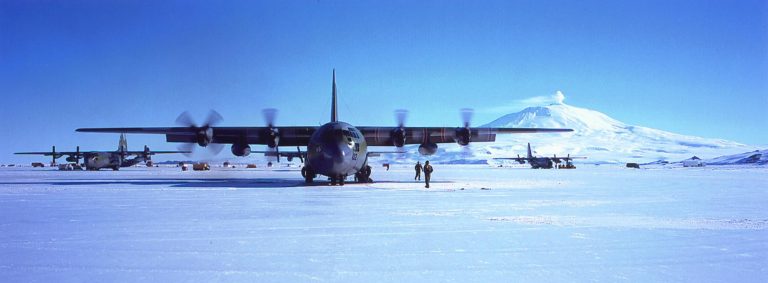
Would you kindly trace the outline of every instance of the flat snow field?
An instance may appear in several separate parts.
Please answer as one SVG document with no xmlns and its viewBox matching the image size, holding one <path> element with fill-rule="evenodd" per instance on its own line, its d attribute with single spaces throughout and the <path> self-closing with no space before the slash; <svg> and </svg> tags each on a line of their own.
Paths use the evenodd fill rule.
<svg viewBox="0 0 768 283">
<path fill-rule="evenodd" d="M 436 165 L 431 190 L 413 181 L 413 167 L 374 168 L 374 184 L 349 184 L 345 186 L 305 185 L 297 169 L 217 169 L 207 172 L 182 172 L 176 168 L 128 168 L 120 171 L 71 172 L 26 168 L 3 168 L 0 172 L 0 282 L 338 282 L 542 282 L 617 281 L 768 282 L 768 167 L 717 167 L 632 170 L 615 166 L 583 165 L 574 170 L 538 170 L 482 166 Z"/>
</svg>

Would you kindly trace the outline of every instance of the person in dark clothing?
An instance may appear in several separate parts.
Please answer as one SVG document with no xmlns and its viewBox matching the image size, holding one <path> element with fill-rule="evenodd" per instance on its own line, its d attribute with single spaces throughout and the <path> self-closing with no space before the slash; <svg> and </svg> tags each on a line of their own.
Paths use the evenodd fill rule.
<svg viewBox="0 0 768 283">
<path fill-rule="evenodd" d="M 431 177 L 431 173 L 433 172 L 433 168 L 432 167 L 429 163 L 429 161 L 426 161 L 424 166 L 423 168 L 425 175 L 425 181 L 426 185 L 425 188 L 429 188 L 429 184 Z"/>
<path fill-rule="evenodd" d="M 414 180 L 421 180 L 421 176 L 422 166 L 420 163 L 420 161 L 417 161 L 417 164 L 415 166 L 416 176 L 415 174 Z"/>
</svg>

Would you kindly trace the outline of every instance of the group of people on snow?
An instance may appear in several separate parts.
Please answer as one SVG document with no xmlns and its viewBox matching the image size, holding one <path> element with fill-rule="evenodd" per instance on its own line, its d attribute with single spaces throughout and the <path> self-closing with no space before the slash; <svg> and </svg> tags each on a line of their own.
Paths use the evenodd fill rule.
<svg viewBox="0 0 768 283">
<path fill-rule="evenodd" d="M 429 184 L 431 177 L 431 173 L 433 172 L 433 168 L 429 163 L 429 161 L 425 161 L 423 168 L 419 160 L 416 164 L 415 166 L 416 176 L 415 174 L 414 180 L 421 180 L 421 172 L 424 171 L 425 188 L 430 188 Z"/>
</svg>

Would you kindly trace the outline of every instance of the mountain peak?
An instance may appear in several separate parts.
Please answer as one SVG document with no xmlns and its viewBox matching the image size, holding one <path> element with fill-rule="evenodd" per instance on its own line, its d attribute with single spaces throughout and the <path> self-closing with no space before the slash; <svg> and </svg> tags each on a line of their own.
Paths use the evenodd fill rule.
<svg viewBox="0 0 768 283">
<path fill-rule="evenodd" d="M 558 128 L 570 128 L 582 133 L 606 130 L 614 130 L 618 128 L 626 127 L 626 125 L 602 113 L 587 109 L 573 106 L 562 103 L 564 98 L 562 96 L 558 103 L 554 103 L 547 106 L 537 106 L 525 108 L 521 111 L 503 116 L 483 126 L 486 127 L 535 127 Z M 557 93 L 562 95 L 562 91 Z"/>
<path fill-rule="evenodd" d="M 497 137 L 497 143 L 487 146 L 493 153 L 514 156 L 524 151 L 524 145 L 529 142 L 542 154 L 578 154 L 589 156 L 591 162 L 601 162 L 616 163 L 634 161 L 671 160 L 681 160 L 694 155 L 709 157 L 732 154 L 755 149 L 749 146 L 730 141 L 682 135 L 645 127 L 626 124 L 598 111 L 574 106 L 563 103 L 565 97 L 560 90 L 550 97 L 552 103 L 546 106 L 532 106 L 515 113 L 505 115 L 483 126 L 488 127 L 533 128 L 567 128 L 575 130 L 569 133 L 555 134 L 534 134 L 502 135 Z"/>
</svg>

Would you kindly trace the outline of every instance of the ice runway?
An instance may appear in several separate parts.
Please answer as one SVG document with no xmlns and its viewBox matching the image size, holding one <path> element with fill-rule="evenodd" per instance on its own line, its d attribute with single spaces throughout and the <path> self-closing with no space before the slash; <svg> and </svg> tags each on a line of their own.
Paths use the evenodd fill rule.
<svg viewBox="0 0 768 283">
<path fill-rule="evenodd" d="M 542 170 L 436 165 L 431 189 L 423 189 L 423 183 L 414 183 L 412 167 L 374 168 L 374 184 L 337 186 L 305 185 L 297 170 L 215 169 L 209 172 L 182 172 L 175 168 L 128 169 L 116 172 L 67 172 L 26 168 L 0 169 L 0 278 L 5 282 L 326 282 L 530 282 L 619 281 L 768 282 L 768 168 L 631 169 L 585 165 L 575 170 Z"/>
</svg>

